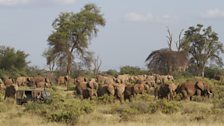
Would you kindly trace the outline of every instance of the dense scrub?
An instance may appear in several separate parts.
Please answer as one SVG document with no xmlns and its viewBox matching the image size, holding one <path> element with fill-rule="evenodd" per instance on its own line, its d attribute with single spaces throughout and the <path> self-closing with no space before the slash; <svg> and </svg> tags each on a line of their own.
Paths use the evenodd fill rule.
<svg viewBox="0 0 224 126">
<path fill-rule="evenodd" d="M 173 117 L 172 121 L 175 121 L 181 123 L 185 123 L 188 121 L 193 121 L 192 123 L 198 124 L 203 121 L 208 120 L 210 121 L 204 123 L 212 124 L 217 121 L 217 118 L 221 118 L 224 113 L 224 87 L 222 83 L 218 81 L 206 79 L 201 78 L 206 82 L 211 85 L 215 94 L 213 98 L 209 99 L 205 98 L 200 100 L 196 97 L 194 97 L 193 101 L 179 101 L 178 97 L 176 100 L 170 101 L 165 99 L 161 100 L 155 100 L 153 96 L 148 94 L 138 95 L 134 98 L 132 102 L 126 101 L 122 104 L 112 96 L 105 96 L 97 98 L 93 100 L 83 100 L 75 96 L 73 92 L 73 87 L 71 87 L 69 91 L 64 87 L 53 86 L 49 91 L 50 91 L 52 97 L 52 101 L 47 103 L 39 102 L 30 102 L 22 106 L 15 106 L 11 100 L 3 101 L 3 92 L 0 93 L 0 118 L 5 121 L 9 118 L 16 119 L 17 121 L 17 117 L 23 115 L 22 118 L 28 118 L 29 114 L 42 119 L 44 124 L 49 123 L 56 123 L 59 125 L 65 125 L 69 124 L 80 125 L 108 125 L 108 123 L 115 123 L 122 122 L 124 126 L 126 122 L 127 123 L 131 123 L 136 122 L 132 125 L 137 125 L 142 123 L 147 124 L 158 124 L 167 123 L 172 124 L 176 122 L 171 122 L 167 119 Z M 194 78 L 179 78 L 174 80 L 179 84 L 183 82 L 188 79 L 196 79 Z M 153 119 L 152 118 L 157 118 L 158 115 L 165 120 L 160 122 L 149 121 Z M 218 125 L 224 123 L 224 120 L 218 120 Z M 141 121 L 138 119 L 141 118 Z"/>
</svg>

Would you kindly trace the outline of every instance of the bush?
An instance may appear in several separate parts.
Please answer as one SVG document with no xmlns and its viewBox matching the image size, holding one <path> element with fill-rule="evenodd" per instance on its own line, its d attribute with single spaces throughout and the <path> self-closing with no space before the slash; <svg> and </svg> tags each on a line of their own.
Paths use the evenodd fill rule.
<svg viewBox="0 0 224 126">
<path fill-rule="evenodd" d="M 93 112 L 94 108 L 94 105 L 88 101 L 73 100 L 75 99 L 64 101 L 55 97 L 56 99 L 53 100 L 51 104 L 43 104 L 35 102 L 29 103 L 25 105 L 25 110 L 23 111 L 29 111 L 27 112 L 35 113 L 53 122 L 60 122 L 70 124 L 76 123 L 81 115 L 86 114 Z"/>
<path fill-rule="evenodd" d="M 158 111 L 161 111 L 162 113 L 169 114 L 175 113 L 181 110 L 181 108 L 183 108 L 182 104 L 180 102 L 174 101 L 161 100 L 157 101 L 154 103 L 150 105 L 151 111 L 151 113 L 154 113 Z"/>
<path fill-rule="evenodd" d="M 138 67 L 128 66 L 124 66 L 120 68 L 120 74 L 124 74 L 137 75 L 147 74 L 148 72 L 146 70 L 142 70 Z"/>
<path fill-rule="evenodd" d="M 119 73 L 115 70 L 109 69 L 111 70 L 108 70 L 102 73 L 108 74 L 107 75 L 117 76 Z"/>
<path fill-rule="evenodd" d="M 2 103 L 0 103 L 0 113 L 8 111 L 8 106 L 6 104 Z"/>
<path fill-rule="evenodd" d="M 133 114 L 131 115 L 145 114 L 150 113 L 148 114 L 154 113 L 160 111 L 165 114 L 170 114 L 175 113 L 181 110 L 181 108 L 183 108 L 182 104 L 180 102 L 174 101 L 161 100 L 157 101 L 148 102 L 142 101 L 138 101 L 127 104 L 123 104 L 118 106 L 117 105 L 112 107 L 111 112 L 112 113 L 118 113 L 123 115 L 124 114 Z"/>
<path fill-rule="evenodd" d="M 97 101 L 102 104 L 106 104 L 115 102 L 115 97 L 111 95 L 106 95 L 108 94 L 104 95 L 100 97 L 98 97 Z"/>
</svg>

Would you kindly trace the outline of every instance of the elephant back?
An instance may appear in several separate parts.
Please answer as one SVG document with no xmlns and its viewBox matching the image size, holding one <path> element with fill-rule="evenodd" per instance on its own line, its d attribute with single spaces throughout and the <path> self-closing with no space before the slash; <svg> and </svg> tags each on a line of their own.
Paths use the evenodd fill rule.
<svg viewBox="0 0 224 126">
<path fill-rule="evenodd" d="M 202 91 L 206 90 L 205 89 L 203 81 L 200 80 L 196 82 L 195 85 L 196 88 L 201 90 Z"/>
</svg>

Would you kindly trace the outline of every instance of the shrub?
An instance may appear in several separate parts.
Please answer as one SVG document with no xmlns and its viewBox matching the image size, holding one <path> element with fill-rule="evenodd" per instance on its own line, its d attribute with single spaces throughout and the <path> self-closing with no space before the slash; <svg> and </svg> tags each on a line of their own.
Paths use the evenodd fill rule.
<svg viewBox="0 0 224 126">
<path fill-rule="evenodd" d="M 108 70 L 102 73 L 104 73 L 108 75 L 117 76 L 119 73 L 115 70 L 111 69 L 109 70 Z"/>
<path fill-rule="evenodd" d="M 148 72 L 146 70 L 142 70 L 138 67 L 130 66 L 124 66 L 120 68 L 120 74 L 124 74 L 137 75 L 147 74 Z"/>
<path fill-rule="evenodd" d="M 0 113 L 8 111 L 8 106 L 6 104 L 2 103 L 0 103 Z"/>
<path fill-rule="evenodd" d="M 115 102 L 115 97 L 111 95 L 106 95 L 108 94 L 98 97 L 97 101 L 100 103 L 105 104 L 111 103 Z"/>
<path fill-rule="evenodd" d="M 113 106 L 111 110 L 111 113 L 118 113 L 123 115 L 124 114 L 133 114 L 131 115 L 140 114 L 154 113 L 160 111 L 163 113 L 168 114 L 170 114 L 175 113 L 181 110 L 181 108 L 183 108 L 182 104 L 180 102 L 174 101 L 161 100 L 157 101 L 149 102 L 142 101 L 138 101 L 127 104 L 123 104 L 118 106 Z"/>
<path fill-rule="evenodd" d="M 38 114 L 41 116 L 42 116 L 50 121 L 56 122 L 60 122 L 70 124 L 76 123 L 81 115 L 86 114 L 93 112 L 94 109 L 93 104 L 88 101 L 73 100 L 75 99 L 64 101 L 60 99 L 57 99 L 57 96 L 56 99 L 53 100 L 51 104 L 43 104 L 35 102 L 29 103 L 25 105 L 25 110 L 23 111 L 27 111 L 29 112 Z"/>
</svg>

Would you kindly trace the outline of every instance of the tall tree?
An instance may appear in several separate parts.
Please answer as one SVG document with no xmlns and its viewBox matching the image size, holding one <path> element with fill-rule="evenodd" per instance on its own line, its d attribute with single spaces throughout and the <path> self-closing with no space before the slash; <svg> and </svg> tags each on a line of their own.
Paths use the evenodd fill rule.
<svg viewBox="0 0 224 126">
<path fill-rule="evenodd" d="M 205 67 L 209 60 L 213 61 L 219 65 L 223 65 L 222 59 L 219 55 L 220 53 L 224 53 L 224 50 L 223 45 L 219 40 L 218 34 L 212 30 L 212 27 L 210 26 L 206 28 L 203 27 L 203 25 L 199 24 L 194 27 L 192 26 L 188 28 L 189 29 L 185 31 L 183 43 L 183 48 L 189 52 L 190 56 L 190 63 L 191 67 L 196 71 L 198 75 L 204 76 L 204 73 Z"/>
<path fill-rule="evenodd" d="M 67 68 L 67 74 L 69 75 L 71 71 L 73 61 L 76 59 L 83 61 L 88 67 L 92 61 L 93 56 L 92 52 L 88 51 L 88 48 L 91 38 L 97 35 L 98 30 L 97 26 L 104 26 L 105 24 L 105 20 L 100 12 L 99 8 L 93 4 L 88 4 L 84 6 L 84 7 L 81 11 L 77 13 L 69 12 L 65 12 L 60 14 L 54 21 L 52 25 L 54 29 L 53 33 L 48 37 L 48 43 L 50 47 L 49 48 L 45 56 L 47 58 L 48 64 L 49 64 L 56 61 L 54 60 L 59 60 L 62 62 L 66 62 Z"/>
<path fill-rule="evenodd" d="M 182 35 L 183 30 L 179 33 L 179 37 L 177 42 L 175 43 L 176 45 L 177 51 L 173 50 L 172 47 L 173 40 L 173 36 L 169 29 L 169 28 L 167 29 L 168 35 L 166 36 L 167 38 L 168 48 L 163 48 L 158 50 L 152 51 L 146 59 L 145 62 L 147 62 L 147 67 L 149 68 L 150 72 L 161 74 L 172 74 L 176 72 L 182 72 L 186 70 L 188 66 L 188 55 L 187 51 L 183 50 L 183 46 Z"/>
<path fill-rule="evenodd" d="M 149 68 L 150 72 L 161 74 L 173 74 L 175 72 L 182 72 L 186 70 L 188 63 L 188 56 L 186 51 L 172 51 L 168 48 L 163 48 L 165 49 L 161 49 L 153 51 L 152 51 L 146 59 L 145 62 L 147 62 L 147 67 Z"/>
<path fill-rule="evenodd" d="M 19 70 L 24 70 L 27 66 L 29 62 L 26 61 L 26 59 L 28 56 L 29 55 L 24 52 L 25 51 L 15 50 L 15 49 L 10 47 L 0 46 L 0 69 L 7 70 L 5 71 L 16 70 L 14 69 Z"/>
</svg>

